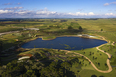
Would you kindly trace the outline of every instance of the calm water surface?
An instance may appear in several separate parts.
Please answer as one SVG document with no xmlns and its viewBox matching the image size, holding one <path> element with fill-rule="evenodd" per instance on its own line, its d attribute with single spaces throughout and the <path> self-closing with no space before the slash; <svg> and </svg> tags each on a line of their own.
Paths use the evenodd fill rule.
<svg viewBox="0 0 116 77">
<path fill-rule="evenodd" d="M 39 38 L 35 40 L 28 42 L 22 45 L 23 48 L 35 48 L 33 47 L 40 48 L 51 48 L 56 49 L 71 50 L 79 50 L 89 48 L 95 47 L 105 43 L 107 43 L 107 41 L 100 40 L 94 39 L 89 39 L 77 37 L 57 37 L 56 39 L 52 40 L 42 40 L 42 38 Z"/>
</svg>

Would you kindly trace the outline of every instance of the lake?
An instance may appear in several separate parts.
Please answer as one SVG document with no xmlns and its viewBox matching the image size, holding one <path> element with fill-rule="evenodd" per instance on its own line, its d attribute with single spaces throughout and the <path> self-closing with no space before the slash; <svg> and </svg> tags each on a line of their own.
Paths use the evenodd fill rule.
<svg viewBox="0 0 116 77">
<path fill-rule="evenodd" d="M 79 50 L 83 49 L 96 47 L 102 44 L 108 43 L 106 42 L 108 41 L 94 39 L 90 39 L 77 37 L 68 37 L 64 36 L 66 37 L 57 37 L 56 39 L 50 40 L 42 40 L 42 38 L 39 38 L 35 40 L 28 42 L 22 45 L 22 48 L 35 48 L 33 47 L 38 48 L 48 48 L 51 49 L 49 48 L 56 49 L 71 50 Z"/>
</svg>

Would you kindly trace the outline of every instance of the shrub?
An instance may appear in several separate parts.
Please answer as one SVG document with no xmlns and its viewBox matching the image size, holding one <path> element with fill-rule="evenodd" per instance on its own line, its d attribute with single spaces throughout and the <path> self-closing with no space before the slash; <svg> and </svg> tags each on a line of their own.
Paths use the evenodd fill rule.
<svg viewBox="0 0 116 77">
<path fill-rule="evenodd" d="M 68 29 L 73 29 L 73 27 L 72 26 L 68 26 Z"/>
</svg>

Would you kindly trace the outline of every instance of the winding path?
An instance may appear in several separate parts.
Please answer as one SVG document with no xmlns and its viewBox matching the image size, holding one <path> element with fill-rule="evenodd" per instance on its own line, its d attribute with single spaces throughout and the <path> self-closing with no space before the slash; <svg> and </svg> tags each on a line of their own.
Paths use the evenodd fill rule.
<svg viewBox="0 0 116 77">
<path fill-rule="evenodd" d="M 79 53 L 74 52 L 74 53 L 84 57 L 87 59 L 96 70 L 102 73 L 108 73 L 112 71 L 112 68 L 110 64 L 110 60 L 108 60 L 112 57 L 111 56 L 109 53 L 105 52 L 103 52 L 105 51 L 98 48 L 102 46 L 106 44 L 103 44 L 95 48 L 98 50 L 106 54 L 107 56 L 108 54 L 108 58 L 106 62 L 108 67 L 110 68 L 106 71 L 99 70 L 89 58 Z M 103 37 L 102 36 L 103 40 L 107 40 Z M 70 52 L 72 51 L 68 51 L 66 54 Z M 113 44 L 114 42 L 110 45 L 115 45 Z M 110 44 L 110 41 L 109 42 Z"/>
</svg>

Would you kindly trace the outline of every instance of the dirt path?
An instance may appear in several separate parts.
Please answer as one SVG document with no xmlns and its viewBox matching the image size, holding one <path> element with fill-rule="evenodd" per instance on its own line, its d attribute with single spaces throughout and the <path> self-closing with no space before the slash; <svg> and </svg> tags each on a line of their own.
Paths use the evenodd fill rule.
<svg viewBox="0 0 116 77">
<path fill-rule="evenodd" d="M 109 58 L 111 58 L 111 55 L 109 53 L 105 52 L 104 51 L 104 50 L 98 49 L 104 45 L 106 44 L 103 44 L 95 48 L 98 50 L 106 54 L 107 56 L 108 54 L 108 58 L 106 62 L 109 69 L 106 71 L 99 70 L 90 59 L 83 55 L 79 53 L 74 52 L 74 53 L 84 57 L 90 62 L 91 62 L 91 65 L 98 71 L 104 73 L 108 73 L 112 71 L 112 67 L 111 67 Z M 106 40 L 103 36 L 102 39 L 108 41 L 110 44 L 110 41 Z M 67 51 L 66 54 L 71 52 L 72 51 Z M 113 43 L 110 45 L 114 45 L 114 41 Z"/>
<path fill-rule="evenodd" d="M 106 54 L 107 56 L 108 54 L 108 58 L 107 61 L 106 61 L 109 68 L 107 71 L 103 71 L 98 69 L 99 72 L 108 73 L 112 71 L 112 67 L 111 67 L 109 58 L 111 58 L 111 55 L 109 53 L 105 52 L 103 52 L 105 51 L 98 48 L 104 45 L 104 44 L 95 48 L 99 49 L 98 50 Z M 97 69 L 96 68 L 96 70 L 97 70 Z"/>
<path fill-rule="evenodd" d="M 79 55 L 82 56 L 87 59 L 96 70 L 103 73 L 108 73 L 112 71 L 112 68 L 110 64 L 110 60 L 108 58 L 107 60 L 107 64 L 109 68 L 107 71 L 105 71 L 99 70 L 89 58 L 79 53 L 74 52 L 74 53 Z M 104 52 L 104 51 L 99 49 L 99 47 L 97 47 L 98 50 L 102 52 Z M 110 59 L 111 56 L 107 53 L 106 53 Z M 68 51 L 67 53 L 71 52 L 72 51 Z"/>
</svg>

